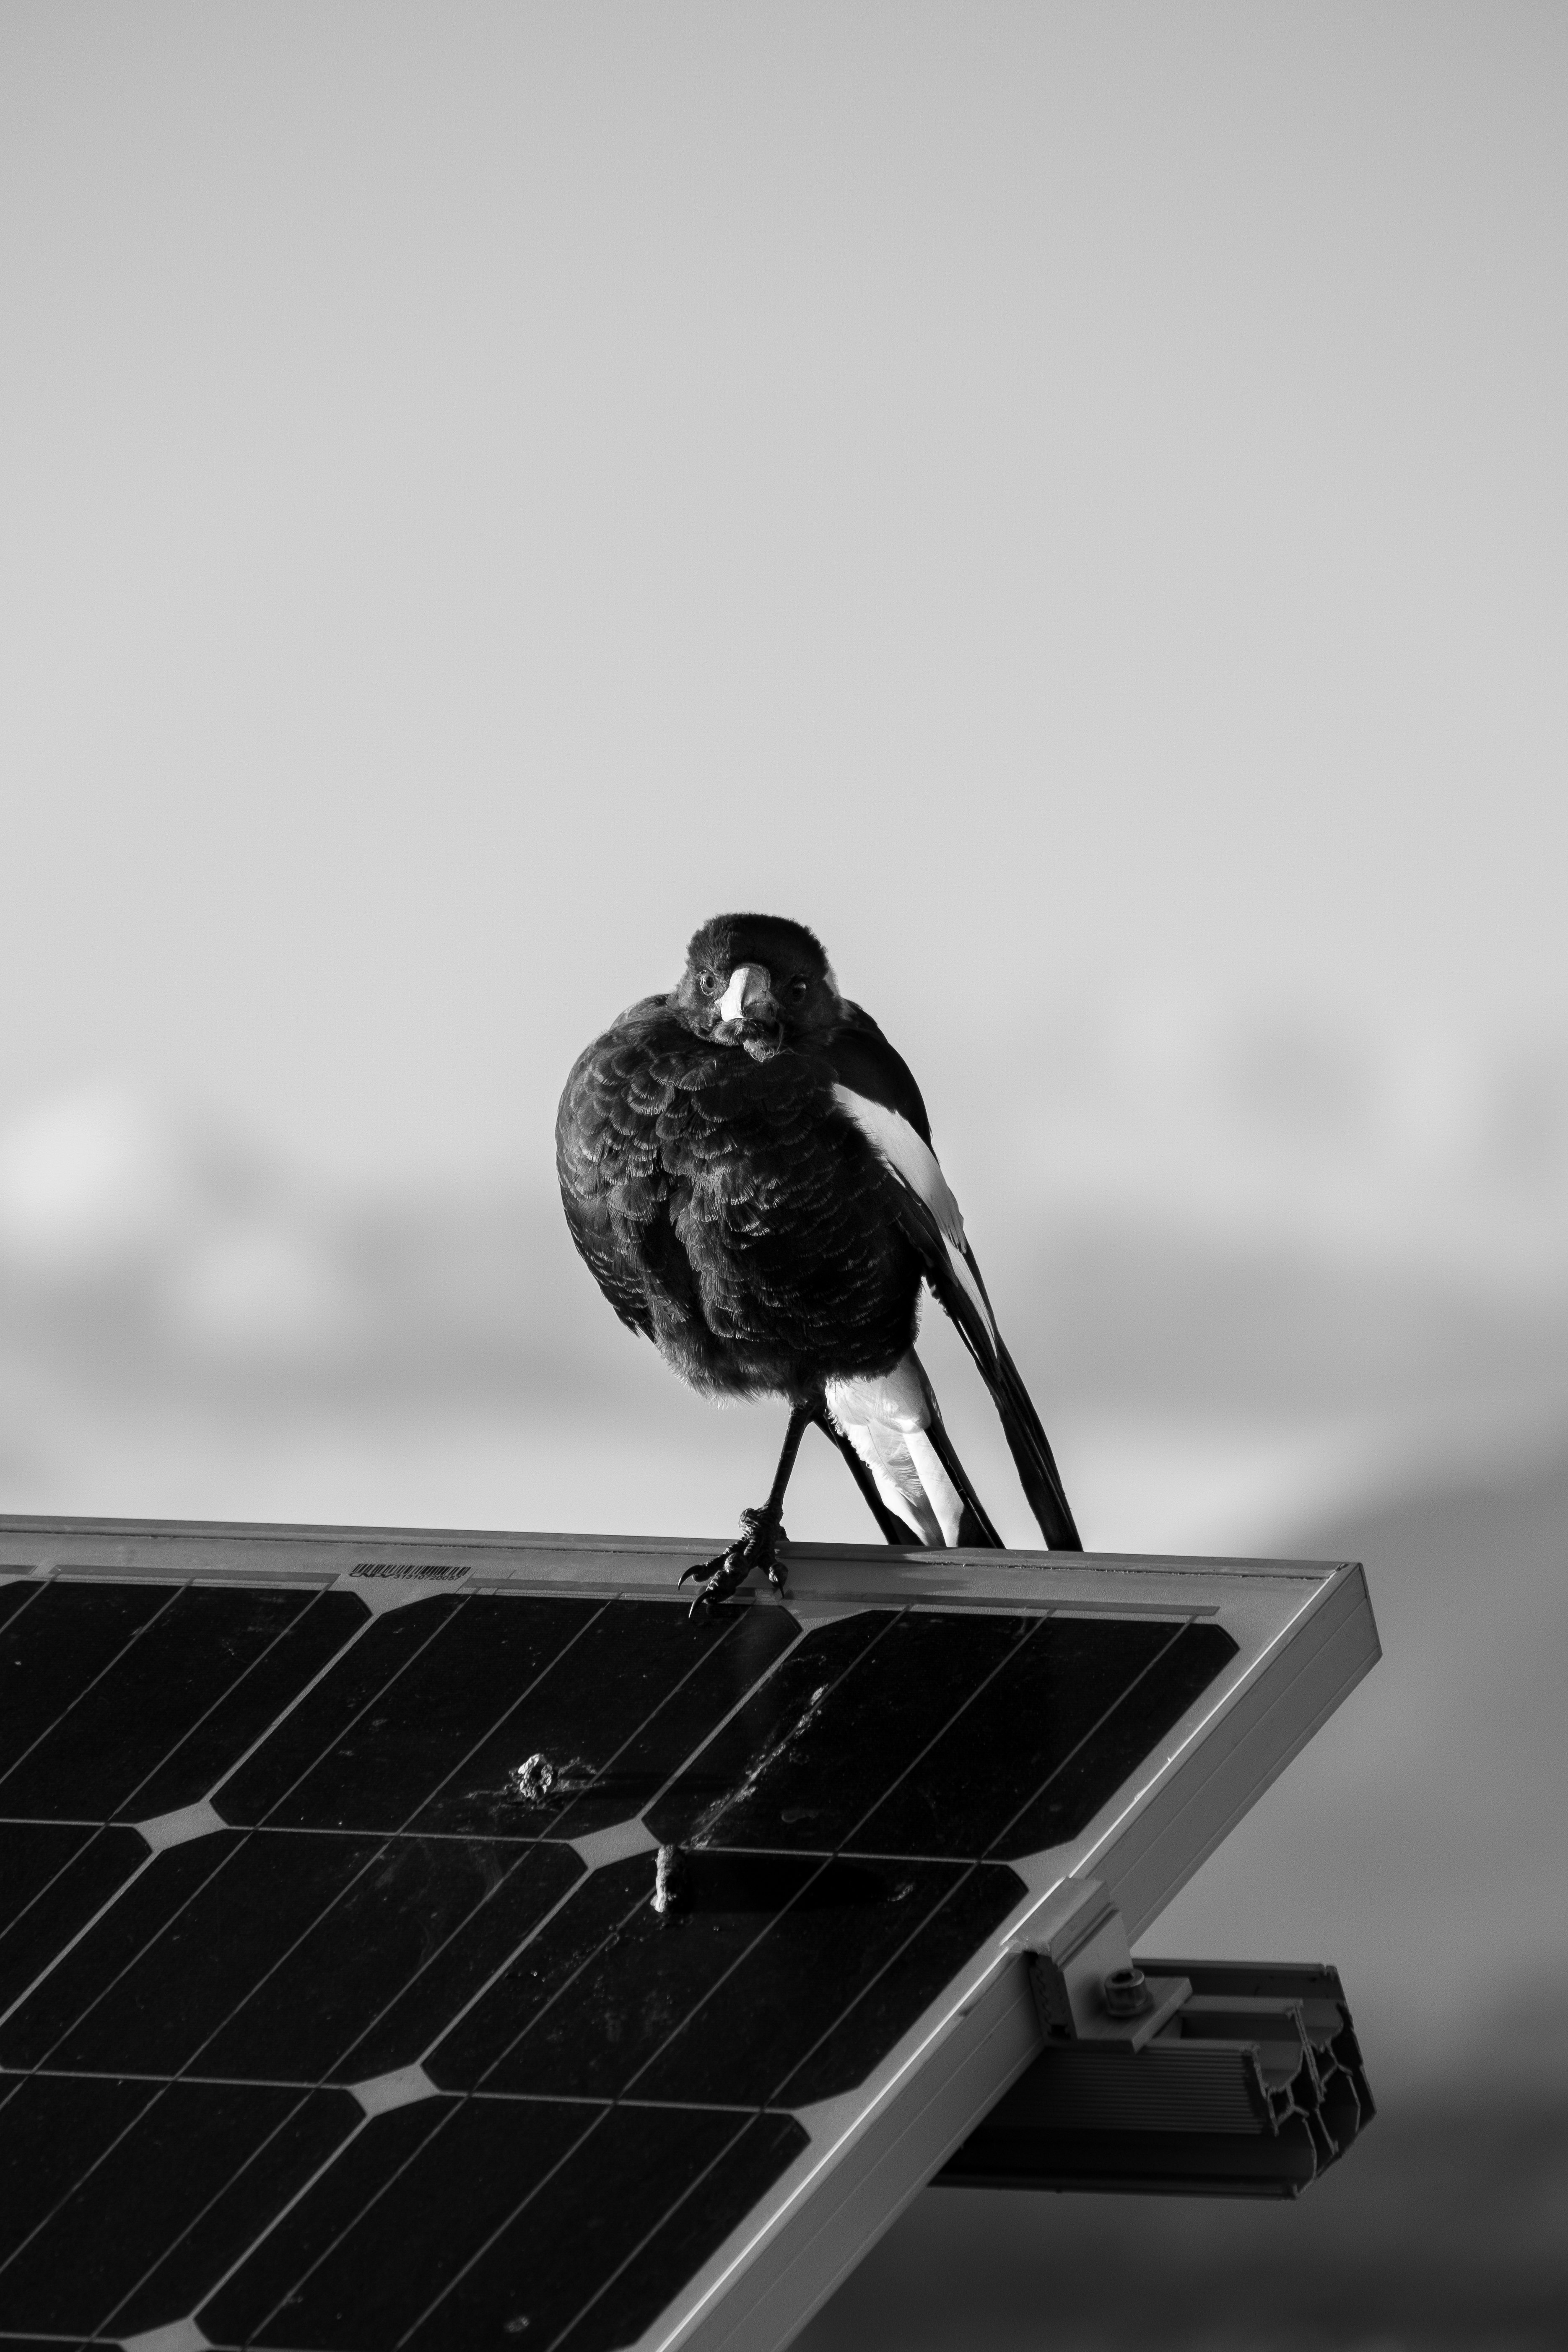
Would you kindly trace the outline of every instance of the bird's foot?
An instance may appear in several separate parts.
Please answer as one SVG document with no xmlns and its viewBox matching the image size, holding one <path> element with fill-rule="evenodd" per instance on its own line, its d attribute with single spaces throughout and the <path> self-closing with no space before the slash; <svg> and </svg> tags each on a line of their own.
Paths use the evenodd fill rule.
<svg viewBox="0 0 1568 2352">
<path fill-rule="evenodd" d="M 775 1550 L 784 1533 L 778 1517 L 765 1508 L 746 1508 L 741 1515 L 742 1535 L 718 1557 L 689 1567 L 679 1580 L 683 1583 L 701 1577 L 705 1580 L 690 1609 L 694 1618 L 733 1592 L 752 1570 L 762 1570 L 779 1592 L 784 1591 L 785 1570 Z"/>
</svg>

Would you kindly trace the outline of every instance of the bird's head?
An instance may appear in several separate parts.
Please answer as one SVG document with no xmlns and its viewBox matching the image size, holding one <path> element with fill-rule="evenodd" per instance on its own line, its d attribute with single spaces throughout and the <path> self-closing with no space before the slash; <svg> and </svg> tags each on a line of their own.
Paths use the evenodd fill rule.
<svg viewBox="0 0 1568 2352">
<path fill-rule="evenodd" d="M 737 1045 L 759 1061 L 834 1026 L 842 1014 L 842 1003 L 822 946 L 807 929 L 785 919 L 756 914 L 731 914 L 713 918 L 695 933 L 689 947 L 687 965 L 674 1001 L 688 1027 L 722 1045 Z"/>
</svg>

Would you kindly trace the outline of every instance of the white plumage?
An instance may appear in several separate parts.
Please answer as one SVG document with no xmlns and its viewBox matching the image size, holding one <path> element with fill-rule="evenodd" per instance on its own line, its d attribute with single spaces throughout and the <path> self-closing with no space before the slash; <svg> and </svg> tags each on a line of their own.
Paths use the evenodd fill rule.
<svg viewBox="0 0 1568 2352">
<path fill-rule="evenodd" d="M 933 1152 L 910 1121 L 900 1113 L 837 1083 L 832 1087 L 836 1101 L 863 1131 L 889 1170 L 924 1202 L 937 1221 L 953 1273 L 973 1302 L 994 1342 L 997 1337 L 994 1321 L 967 1257 L 962 1213 Z"/>
<path fill-rule="evenodd" d="M 832 1421 L 867 1467 L 886 1506 L 908 1526 L 921 1543 L 932 1548 L 958 1543 L 963 1502 L 927 1433 L 931 1415 L 917 1359 L 912 1349 L 885 1375 L 828 1381 L 825 1397 Z"/>
</svg>

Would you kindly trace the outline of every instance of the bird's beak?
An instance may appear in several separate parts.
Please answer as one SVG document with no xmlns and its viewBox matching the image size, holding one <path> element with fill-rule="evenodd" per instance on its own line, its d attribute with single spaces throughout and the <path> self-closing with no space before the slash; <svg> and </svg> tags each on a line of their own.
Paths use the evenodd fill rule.
<svg viewBox="0 0 1568 2352">
<path fill-rule="evenodd" d="M 719 1022 L 772 1018 L 778 1009 L 772 993 L 771 976 L 765 968 L 742 963 L 735 968 L 718 1009 Z"/>
<path fill-rule="evenodd" d="M 763 1061 L 772 1057 L 783 1044 L 783 1027 L 777 1003 L 772 991 L 771 975 L 764 967 L 744 964 L 735 967 L 719 1008 L 711 1035 L 723 1045 L 740 1045 L 753 1060 Z"/>
</svg>

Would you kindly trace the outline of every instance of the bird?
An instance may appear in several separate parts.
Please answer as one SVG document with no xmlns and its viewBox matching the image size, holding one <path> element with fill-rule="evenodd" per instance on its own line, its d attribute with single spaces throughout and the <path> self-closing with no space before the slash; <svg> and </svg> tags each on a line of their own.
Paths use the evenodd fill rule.
<svg viewBox="0 0 1568 2352">
<path fill-rule="evenodd" d="M 678 986 L 634 1003 L 576 1059 L 559 1102 L 556 1169 L 571 1239 L 616 1315 L 695 1390 L 712 1398 L 783 1398 L 790 1416 L 768 1498 L 741 1514 L 739 1536 L 717 1556 L 689 1566 L 680 1581 L 700 1580 L 693 1613 L 710 1612 L 755 1571 L 784 1591 L 784 1501 L 805 1431 L 815 1425 L 837 1447 L 886 1540 L 904 1546 L 1001 1548 L 1001 1540 L 952 1444 L 915 1342 L 922 1284 L 951 1317 L 990 1391 L 1030 1507 L 1049 1549 L 1083 1549 L 1049 1442 L 1002 1336 L 954 1195 L 936 1158 L 925 1104 L 909 1066 L 868 1013 L 841 994 L 824 948 L 808 927 L 782 917 L 741 912 L 714 917 L 693 933 Z"/>
</svg>

